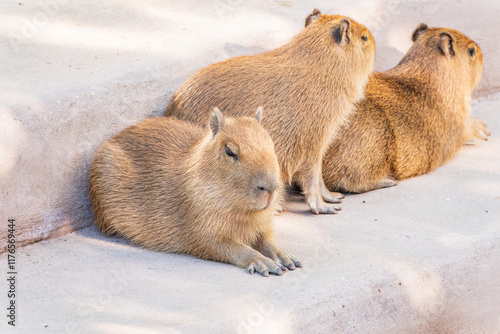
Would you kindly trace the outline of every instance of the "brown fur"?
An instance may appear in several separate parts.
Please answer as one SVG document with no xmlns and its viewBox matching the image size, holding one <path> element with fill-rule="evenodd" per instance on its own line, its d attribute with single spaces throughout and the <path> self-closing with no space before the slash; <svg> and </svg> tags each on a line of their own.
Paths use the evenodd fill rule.
<svg viewBox="0 0 500 334">
<path fill-rule="evenodd" d="M 97 227 L 107 235 L 116 233 L 150 249 L 167 252 L 186 253 L 205 259 L 230 263 L 246 268 L 252 273 L 256 270 L 266 276 L 270 273 L 281 274 L 286 268 L 293 269 L 301 264 L 276 247 L 273 240 L 272 217 L 277 205 L 274 199 L 279 185 L 279 167 L 271 138 L 259 123 L 262 111 L 257 112 L 256 119 L 246 117 L 225 119 L 217 109 L 210 117 L 209 129 L 168 117 L 155 117 L 126 129 L 98 149 L 93 162 L 90 175 L 89 191 Z M 235 157 L 228 154 L 228 147 Z"/>
<path fill-rule="evenodd" d="M 269 132 L 275 143 L 283 184 L 295 181 L 300 185 L 313 212 L 333 213 L 341 207 L 323 202 L 340 203 L 341 195 L 327 191 L 321 176 L 321 164 L 322 158 L 331 140 L 335 135 L 339 126 L 347 119 L 353 108 L 353 103 L 362 97 L 364 86 L 373 67 L 375 45 L 371 33 L 363 26 L 352 20 L 339 15 L 327 16 L 316 10 L 306 19 L 306 28 L 289 43 L 277 49 L 257 55 L 236 57 L 204 68 L 187 80 L 174 95 L 166 111 L 166 115 L 202 124 L 208 112 L 215 106 L 232 116 L 249 115 L 249 111 L 261 104 L 267 112 L 262 124 Z"/>
<path fill-rule="evenodd" d="M 328 189 L 346 192 L 362 192 L 384 187 L 396 185 L 396 181 L 427 173 L 448 161 L 467 140 L 473 136 L 485 138 L 489 133 L 484 124 L 469 115 L 471 94 L 480 81 L 483 61 L 481 50 L 477 44 L 456 30 L 441 28 L 429 28 L 422 23 L 415 31 L 412 38 L 415 43 L 396 67 L 388 71 L 372 75 L 365 89 L 365 99 L 356 104 L 357 112 L 341 129 L 338 136 L 325 155 L 323 166 L 323 176 Z"/>
</svg>

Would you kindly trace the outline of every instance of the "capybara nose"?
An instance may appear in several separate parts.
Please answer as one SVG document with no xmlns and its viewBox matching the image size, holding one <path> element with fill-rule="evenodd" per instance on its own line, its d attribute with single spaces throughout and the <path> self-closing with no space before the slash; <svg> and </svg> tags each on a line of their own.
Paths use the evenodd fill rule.
<svg viewBox="0 0 500 334">
<path fill-rule="evenodd" d="M 257 185 L 257 190 L 265 196 L 266 200 L 266 208 L 270 206 L 274 199 L 276 195 L 278 187 L 273 185 L 272 186 L 268 186 L 260 185 L 258 187 Z"/>
<path fill-rule="evenodd" d="M 271 171 L 265 171 L 267 172 L 262 172 L 256 175 L 254 180 L 254 184 L 256 187 L 257 191 L 262 192 L 267 192 L 270 194 L 274 191 L 279 187 L 279 175 Z"/>
<path fill-rule="evenodd" d="M 257 189 L 258 191 L 263 193 L 265 192 L 269 194 L 270 195 L 271 195 L 275 192 L 276 192 L 277 187 L 270 187 L 258 186 Z"/>
<path fill-rule="evenodd" d="M 259 186 L 257 186 L 258 191 L 263 192 L 268 192 L 270 194 L 276 190 L 277 188 L 278 187 L 273 185 L 269 186 L 261 185 Z"/>
<path fill-rule="evenodd" d="M 257 187 L 256 187 L 259 192 L 267 192 L 271 195 L 279 186 L 279 181 L 276 179 L 272 177 L 266 176 L 261 179 L 265 179 L 258 183 Z"/>
</svg>

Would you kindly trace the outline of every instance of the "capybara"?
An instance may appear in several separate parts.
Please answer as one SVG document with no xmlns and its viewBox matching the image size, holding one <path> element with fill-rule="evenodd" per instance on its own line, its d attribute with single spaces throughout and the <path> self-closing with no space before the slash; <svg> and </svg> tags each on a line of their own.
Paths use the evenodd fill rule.
<svg viewBox="0 0 500 334">
<path fill-rule="evenodd" d="M 197 72 L 182 84 L 171 100 L 165 115 L 200 124 L 205 122 L 208 112 L 217 106 L 228 116 L 247 116 L 261 104 L 267 112 L 262 124 L 273 139 L 281 171 L 281 185 L 293 183 L 300 185 L 312 212 L 317 213 L 337 213 L 342 194 L 329 192 L 323 181 L 321 168 L 322 158 L 339 127 L 353 111 L 353 103 L 363 97 L 363 89 L 373 68 L 375 49 L 375 42 L 369 30 L 352 19 L 339 15 L 323 15 L 316 9 L 306 18 L 306 27 L 287 44 L 271 51 L 255 55 L 235 57 L 209 66 Z"/>
<path fill-rule="evenodd" d="M 208 128 L 167 117 L 153 117 L 124 130 L 98 149 L 91 167 L 89 191 L 97 227 L 106 235 L 117 234 L 147 248 L 160 251 L 190 254 L 204 259 L 229 263 L 245 268 L 252 274 L 256 271 L 266 277 L 270 273 L 280 275 L 286 270 L 301 267 L 299 262 L 276 247 L 273 238 L 272 218 L 277 207 L 276 195 L 279 185 L 279 166 L 271 138 L 261 125 L 262 109 L 258 110 L 255 117 L 226 118 L 216 109 L 209 117 Z"/>
<path fill-rule="evenodd" d="M 490 133 L 484 123 L 470 115 L 470 103 L 472 92 L 481 79 L 483 58 L 480 48 L 476 43 L 456 30 L 444 28 L 430 28 L 422 23 L 413 34 L 413 45 L 398 65 L 390 70 L 372 75 L 365 89 L 365 98 L 356 105 L 357 111 L 343 127 L 325 155 L 323 165 L 323 177 L 327 186 L 331 190 L 356 193 L 396 185 L 397 181 L 427 173 L 447 162 L 468 139 L 474 136 L 485 140 Z"/>
</svg>

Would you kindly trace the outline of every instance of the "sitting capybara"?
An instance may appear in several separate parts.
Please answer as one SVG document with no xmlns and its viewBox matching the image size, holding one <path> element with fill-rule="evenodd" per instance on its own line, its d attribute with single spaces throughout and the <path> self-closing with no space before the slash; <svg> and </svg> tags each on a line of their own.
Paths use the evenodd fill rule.
<svg viewBox="0 0 500 334">
<path fill-rule="evenodd" d="M 385 72 L 372 74 L 365 90 L 365 98 L 356 105 L 357 111 L 341 129 L 325 156 L 323 164 L 323 176 L 328 189 L 345 192 L 362 192 L 397 185 L 396 181 L 427 173 L 447 162 L 468 139 L 475 136 L 484 140 L 490 134 L 484 123 L 470 115 L 470 105 L 471 95 L 481 78 L 483 58 L 480 48 L 476 43 L 456 30 L 441 28 L 429 28 L 422 23 L 413 34 L 414 44 L 396 67 Z"/>
<path fill-rule="evenodd" d="M 373 67 L 375 48 L 374 40 L 368 29 L 349 18 L 339 15 L 323 15 L 316 9 L 306 19 L 305 29 L 293 38 L 291 42 L 274 50 L 256 55 L 235 57 L 209 66 L 197 72 L 184 83 L 173 96 L 167 109 L 165 115 L 201 124 L 205 122 L 208 111 L 217 105 L 229 116 L 248 116 L 250 111 L 262 105 L 266 111 L 266 117 L 262 123 L 273 139 L 281 171 L 282 186 L 293 181 L 301 187 L 313 213 L 335 213 L 341 206 L 324 202 L 340 203 L 341 194 L 329 192 L 323 181 L 321 167 L 323 155 L 339 127 L 352 112 L 354 102 L 363 97 L 363 90 Z"/>
<path fill-rule="evenodd" d="M 266 277 L 270 273 L 281 275 L 284 270 L 300 267 L 300 263 L 276 247 L 273 240 L 272 217 L 277 205 L 276 195 L 279 184 L 279 167 L 271 138 L 259 123 L 262 117 L 262 109 L 257 110 L 256 117 L 225 118 L 217 108 L 209 118 L 209 129 L 168 117 L 154 117 L 124 130 L 98 149 L 91 167 L 89 191 L 97 227 L 105 234 L 119 234 L 147 248 L 160 251 L 190 254 L 205 259 L 230 263 L 245 268 L 252 274 L 256 271 Z"/>
</svg>

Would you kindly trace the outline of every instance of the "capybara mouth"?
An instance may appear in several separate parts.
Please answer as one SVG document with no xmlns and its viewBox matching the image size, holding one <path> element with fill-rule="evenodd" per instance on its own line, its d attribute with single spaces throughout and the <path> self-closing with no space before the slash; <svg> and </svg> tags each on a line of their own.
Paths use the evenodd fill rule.
<svg viewBox="0 0 500 334">
<path fill-rule="evenodd" d="M 255 211 L 262 211 L 268 209 L 272 204 L 276 196 L 276 191 L 271 192 L 273 193 L 266 195 L 261 201 L 260 199 L 255 209 Z"/>
</svg>

